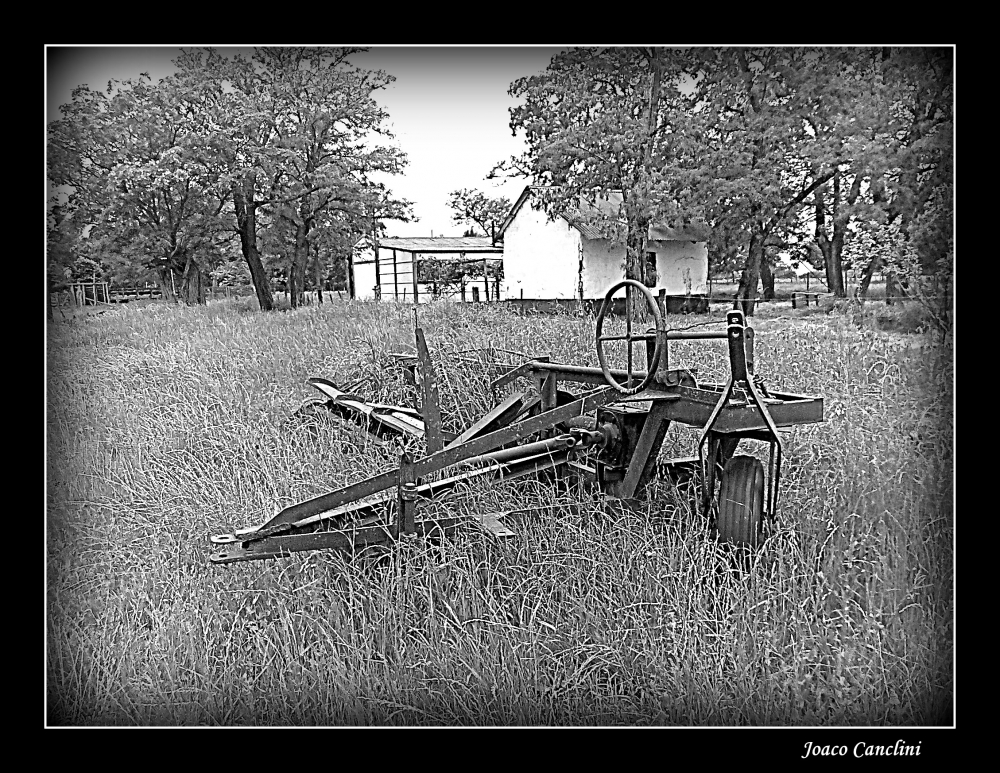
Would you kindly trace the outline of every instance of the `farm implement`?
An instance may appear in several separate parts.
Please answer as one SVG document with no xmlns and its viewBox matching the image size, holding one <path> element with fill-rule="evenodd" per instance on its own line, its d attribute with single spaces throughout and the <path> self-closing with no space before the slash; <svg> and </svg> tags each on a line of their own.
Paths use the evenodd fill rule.
<svg viewBox="0 0 1000 773">
<path fill-rule="evenodd" d="M 308 380 L 323 396 L 325 408 L 378 434 L 424 440 L 427 452 L 421 459 L 403 451 L 396 468 L 286 508 L 259 526 L 209 538 L 215 547 L 211 562 L 224 563 L 282 557 L 298 551 L 336 548 L 350 550 L 388 542 L 407 535 L 447 534 L 470 520 L 470 516 L 444 513 L 420 518 L 423 505 L 474 479 L 515 479 L 542 474 L 579 476 L 591 482 L 608 498 L 627 501 L 639 496 L 655 475 L 700 483 L 700 511 L 719 540 L 755 548 L 777 515 L 782 459 L 782 429 L 823 420 L 823 398 L 770 391 L 754 370 L 754 332 L 738 309 L 727 312 L 724 330 L 668 330 L 653 295 L 643 284 L 627 279 L 609 289 L 596 320 L 596 347 L 600 368 L 558 363 L 537 357 L 505 368 L 491 384 L 494 394 L 527 382 L 529 387 L 496 399 L 492 409 L 457 436 L 442 432 L 436 377 L 421 329 L 417 328 L 417 357 L 407 364 L 422 390 L 422 411 L 369 403 L 320 377 Z M 670 367 L 669 344 L 673 340 L 726 340 L 731 374 L 725 384 L 699 383 L 691 370 Z M 697 456 L 662 461 L 658 458 L 669 426 L 674 422 L 697 429 Z M 604 333 L 618 291 L 625 289 L 624 334 Z M 474 517 L 484 528 L 500 538 L 512 534 L 501 513 Z M 654 325 L 639 330 L 629 312 L 633 293 L 646 304 Z M 752 454 L 736 454 L 741 440 L 764 443 L 766 463 Z M 625 346 L 626 368 L 611 367 L 610 349 Z M 645 369 L 636 368 L 632 350 L 638 346 Z M 579 394 L 560 388 L 568 382 L 583 386 Z"/>
</svg>

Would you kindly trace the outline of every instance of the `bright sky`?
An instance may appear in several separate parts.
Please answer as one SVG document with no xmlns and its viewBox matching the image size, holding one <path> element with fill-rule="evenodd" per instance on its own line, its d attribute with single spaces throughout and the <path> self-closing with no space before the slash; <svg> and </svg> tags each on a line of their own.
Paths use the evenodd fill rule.
<svg viewBox="0 0 1000 773">
<path fill-rule="evenodd" d="M 351 59 L 357 66 L 383 70 L 396 77 L 394 84 L 375 97 L 389 114 L 389 127 L 396 136 L 397 145 L 410 157 L 404 175 L 386 180 L 395 195 L 413 202 L 417 223 L 387 222 L 389 236 L 460 236 L 465 227 L 453 223 L 446 203 L 449 192 L 462 188 L 477 189 L 492 197 L 505 196 L 513 202 L 523 190 L 526 180 L 499 182 L 484 179 L 495 163 L 524 151 L 523 139 L 511 136 L 508 108 L 515 102 L 506 92 L 513 80 L 543 71 L 560 47 L 376 47 Z M 173 72 L 171 62 L 179 53 L 176 47 L 48 47 L 46 67 L 46 121 L 58 118 L 58 106 L 70 102 L 72 89 L 86 83 L 92 90 L 105 90 L 110 79 L 126 79 L 148 71 L 154 81 Z M 234 49 L 218 46 L 220 53 L 231 53 Z"/>
</svg>

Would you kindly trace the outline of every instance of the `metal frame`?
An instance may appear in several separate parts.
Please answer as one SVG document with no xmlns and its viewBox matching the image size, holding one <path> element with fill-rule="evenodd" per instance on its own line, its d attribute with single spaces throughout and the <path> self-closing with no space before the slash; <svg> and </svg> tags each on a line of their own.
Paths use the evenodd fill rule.
<svg viewBox="0 0 1000 773">
<path fill-rule="evenodd" d="M 767 442 L 771 448 L 767 470 L 767 516 L 776 518 L 782 454 L 779 428 L 823 421 L 822 397 L 769 392 L 754 373 L 753 332 L 738 309 L 728 313 L 725 332 L 666 331 L 658 315 L 654 329 L 635 335 L 627 324 L 627 342 L 646 341 L 646 371 L 634 370 L 631 356 L 626 370 L 609 368 L 599 344 L 616 337 L 602 336 L 603 318 L 614 293 L 628 282 L 612 287 L 596 323 L 601 368 L 555 363 L 541 357 L 510 367 L 490 384 L 494 393 L 525 378 L 538 395 L 516 390 L 460 435 L 450 439 L 442 433 L 435 374 L 422 330 L 416 330 L 423 413 L 403 407 L 371 405 L 319 378 L 308 380 L 327 397 L 330 409 L 363 422 L 370 430 L 426 439 L 428 454 L 419 460 L 402 453 L 398 467 L 284 509 L 258 527 L 210 537 L 217 549 L 210 557 L 214 564 L 272 558 L 298 551 L 330 548 L 351 549 L 387 542 L 402 536 L 449 532 L 469 517 L 447 516 L 419 520 L 420 504 L 464 482 L 493 476 L 510 480 L 558 469 L 589 477 L 608 495 L 624 501 L 636 497 L 660 467 L 682 476 L 695 467 L 702 473 L 702 511 L 709 519 L 719 473 L 744 439 Z M 725 385 L 698 385 L 688 370 L 668 370 L 670 339 L 724 339 L 728 341 L 731 375 Z M 677 459 L 660 466 L 657 458 L 671 421 L 700 428 L 697 459 Z M 505 536 L 511 532 L 493 516 L 477 520 L 494 534 Z M 559 389 L 565 381 L 596 388 L 578 395 Z M 449 468 L 456 468 L 446 477 L 430 480 Z"/>
</svg>

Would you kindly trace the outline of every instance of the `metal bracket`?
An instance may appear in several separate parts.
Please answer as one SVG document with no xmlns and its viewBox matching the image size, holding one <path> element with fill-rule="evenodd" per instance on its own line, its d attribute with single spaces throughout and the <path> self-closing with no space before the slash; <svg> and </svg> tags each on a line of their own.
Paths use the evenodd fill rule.
<svg viewBox="0 0 1000 773">
<path fill-rule="evenodd" d="M 422 392 L 421 411 L 423 418 L 428 454 L 434 453 L 442 449 L 445 444 L 442 432 L 442 424 L 440 408 L 440 399 L 436 372 L 433 365 L 422 328 L 416 326 L 415 333 L 419 365 L 421 373 L 421 384 Z"/>
<path fill-rule="evenodd" d="M 493 513 L 488 513 L 478 516 L 474 516 L 475 519 L 487 533 L 500 540 L 515 536 L 515 533 L 508 528 L 500 519 L 501 514 Z"/>
</svg>

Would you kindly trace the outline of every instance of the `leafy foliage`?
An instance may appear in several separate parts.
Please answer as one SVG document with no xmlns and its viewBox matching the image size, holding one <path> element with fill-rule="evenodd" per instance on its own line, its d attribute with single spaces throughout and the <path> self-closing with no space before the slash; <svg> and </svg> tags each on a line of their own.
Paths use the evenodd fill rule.
<svg viewBox="0 0 1000 773">
<path fill-rule="evenodd" d="M 92 222 L 88 240 L 89 252 L 122 273 L 125 267 L 140 268 L 159 281 L 167 294 L 172 293 L 174 275 L 186 301 L 204 301 L 203 278 L 219 258 L 219 240 L 225 237 L 217 216 L 224 202 L 213 179 L 198 165 L 189 162 L 193 151 L 188 118 L 178 109 L 179 94 L 174 83 L 166 82 L 154 87 L 147 75 L 111 84 L 108 98 L 79 88 L 73 95 L 78 107 L 51 128 L 50 176 L 55 184 L 73 186 L 73 203 Z"/>
<path fill-rule="evenodd" d="M 468 259 L 462 260 L 421 257 L 417 264 L 418 282 L 432 285 L 433 290 L 437 295 L 455 293 L 468 278 L 474 281 L 486 280 L 490 285 L 503 277 L 503 261 L 496 259 L 486 259 L 485 264 L 482 259 Z"/>
<path fill-rule="evenodd" d="M 511 208 L 511 203 L 506 197 L 490 198 L 480 191 L 468 189 L 460 189 L 450 193 L 447 205 L 454 210 L 452 219 L 455 224 L 473 224 L 481 230 L 483 234 L 477 234 L 472 227 L 464 235 L 468 236 L 483 235 L 492 237 L 497 234 Z"/>
<path fill-rule="evenodd" d="M 620 239 L 626 243 L 626 277 L 642 280 L 647 228 L 657 214 L 663 214 L 659 197 L 673 130 L 672 118 L 684 102 L 679 88 L 683 71 L 679 66 L 680 52 L 643 48 L 577 49 L 558 54 L 544 73 L 514 81 L 509 94 L 524 101 L 511 110 L 511 129 L 524 132 L 529 149 L 525 156 L 499 165 L 493 173 L 527 172 L 535 184 L 547 187 L 540 197 L 551 217 L 578 206 L 582 200 L 592 205 L 608 200 L 612 191 L 620 191 L 623 199 L 618 212 L 608 212 L 608 207 L 586 207 L 588 223 L 615 235 L 618 220 L 626 222 L 626 234 Z"/>
<path fill-rule="evenodd" d="M 372 95 L 393 81 L 386 73 L 361 70 L 350 64 L 351 48 L 260 48 L 248 59 L 238 55 L 228 60 L 213 49 L 184 51 L 174 63 L 178 72 L 154 85 L 148 75 L 110 84 L 107 96 L 83 87 L 74 91 L 72 103 L 62 107 L 63 118 L 50 126 L 49 173 L 51 182 L 68 190 L 72 205 L 91 226 L 87 247 L 105 262 L 143 266 L 167 288 L 178 278 L 185 301 L 204 300 L 203 283 L 220 261 L 229 260 L 236 235 L 263 309 L 273 305 L 258 227 L 269 232 L 263 243 L 273 257 L 280 256 L 290 278 L 293 306 L 301 298 L 310 255 L 320 278 L 349 253 L 349 244 L 371 229 L 374 218 L 409 217 L 409 202 L 396 201 L 370 175 L 401 172 L 406 158 L 398 149 L 372 141 L 378 135 L 392 139 L 382 126 L 386 115 Z"/>
<path fill-rule="evenodd" d="M 792 248 L 804 257 L 814 252 L 834 293 L 844 294 L 842 255 L 859 221 L 903 219 L 904 232 L 951 179 L 952 56 L 948 49 L 762 48 L 697 48 L 667 51 L 640 48 L 576 49 L 557 56 L 543 74 L 514 81 L 509 92 L 524 102 L 511 110 L 511 128 L 525 133 L 529 148 L 525 155 L 499 164 L 494 171 L 528 176 L 535 184 L 548 186 L 546 204 L 550 214 L 562 213 L 581 199 L 607 199 L 609 190 L 622 190 L 623 201 L 619 212 L 605 212 L 601 226 L 614 235 L 617 220 L 627 223 L 628 276 L 638 277 L 646 225 L 652 221 L 675 225 L 708 224 L 713 270 L 741 269 L 739 297 L 749 315 L 761 276 L 768 277 L 772 250 Z M 937 233 L 950 231 L 950 209 L 935 207 L 942 218 Z M 933 241 L 931 264 L 947 251 L 940 238 Z M 919 249 L 932 249 L 926 239 Z"/>
</svg>

